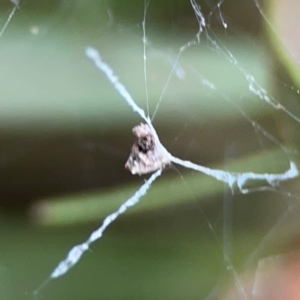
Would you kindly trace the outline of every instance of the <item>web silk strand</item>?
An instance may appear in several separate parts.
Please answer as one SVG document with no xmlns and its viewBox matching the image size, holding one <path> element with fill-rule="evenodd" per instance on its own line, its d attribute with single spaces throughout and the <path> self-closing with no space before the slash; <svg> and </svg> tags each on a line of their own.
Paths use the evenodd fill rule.
<svg viewBox="0 0 300 300">
<path fill-rule="evenodd" d="M 143 109 L 140 108 L 135 102 L 125 87 L 119 80 L 119 79 L 114 73 L 110 66 L 102 60 L 102 58 L 97 50 L 91 47 L 87 47 L 85 53 L 87 57 L 93 61 L 95 65 L 100 71 L 104 73 L 113 86 L 118 92 L 125 100 L 129 106 L 133 109 L 133 111 L 138 113 L 148 124 L 149 119 L 146 115 Z"/>
<path fill-rule="evenodd" d="M 18 3 L 20 2 L 16 1 L 12 1 L 15 5 L 10 14 L 8 18 L 5 23 L 0 32 L 0 38 L 2 37 L 7 27 L 15 13 L 18 7 Z"/>
<path fill-rule="evenodd" d="M 134 195 L 127 200 L 120 206 L 118 210 L 111 214 L 106 217 L 100 227 L 91 233 L 90 237 L 83 243 L 75 246 L 70 250 L 67 256 L 64 260 L 60 262 L 51 274 L 49 278 L 53 279 L 61 276 L 68 272 L 74 265 L 78 263 L 83 254 L 88 250 L 91 244 L 101 238 L 106 228 L 112 223 L 122 214 L 126 212 L 128 208 L 135 206 L 140 200 L 147 192 L 151 185 L 155 180 L 155 179 L 161 175 L 162 170 L 159 170 L 154 173 L 151 176 L 134 194 Z"/>
</svg>

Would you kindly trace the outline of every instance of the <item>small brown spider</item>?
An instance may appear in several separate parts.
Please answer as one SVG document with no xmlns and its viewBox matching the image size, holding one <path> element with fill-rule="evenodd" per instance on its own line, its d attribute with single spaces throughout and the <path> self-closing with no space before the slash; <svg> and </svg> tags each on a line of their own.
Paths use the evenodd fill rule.
<svg viewBox="0 0 300 300">
<path fill-rule="evenodd" d="M 136 143 L 132 146 L 131 153 L 124 167 L 131 171 L 132 174 L 136 174 L 140 175 L 156 171 L 156 170 L 164 168 L 167 165 L 171 163 L 159 150 L 156 144 L 155 138 L 149 126 L 146 124 L 141 123 L 133 128 L 133 133 L 137 138 Z"/>
</svg>

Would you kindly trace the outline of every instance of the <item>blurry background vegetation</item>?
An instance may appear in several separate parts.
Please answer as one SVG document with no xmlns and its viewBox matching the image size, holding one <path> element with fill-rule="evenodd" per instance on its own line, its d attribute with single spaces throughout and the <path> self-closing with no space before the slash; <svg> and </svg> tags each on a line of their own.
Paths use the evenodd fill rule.
<svg viewBox="0 0 300 300">
<path fill-rule="evenodd" d="M 124 102 L 104 77 L 84 56 L 84 47 L 91 45 L 97 48 L 141 106 L 146 109 L 143 69 L 142 25 L 144 10 L 144 0 L 121 1 L 117 0 L 95 1 L 71 0 L 49 1 L 21 0 L 19 8 L 0 41 L 0 137 L 1 141 L 0 156 L 1 183 L 0 188 L 1 239 L 0 254 L 0 299 L 33 299 L 32 291 L 38 287 L 73 245 L 83 241 L 93 229 L 99 225 L 103 217 L 114 210 L 138 189 L 145 178 L 133 176 L 123 168 L 134 140 L 130 129 L 141 121 Z M 50 283 L 39 295 L 43 299 L 202 299 L 215 287 L 221 288 L 230 281 L 223 255 L 223 229 L 232 224 L 232 237 L 224 238 L 230 245 L 236 270 L 243 270 L 246 261 L 253 268 L 260 257 L 287 248 L 297 233 L 298 218 L 291 218 L 280 234 L 275 230 L 268 240 L 263 238 L 293 202 L 278 193 L 257 193 L 233 196 L 223 185 L 203 175 L 181 169 L 185 182 L 172 167 L 165 172 L 138 206 L 117 221 L 74 269 L 64 277 Z M 242 74 L 209 44 L 203 31 L 199 47 L 192 47 L 182 54 L 179 66 L 182 73 L 173 76 L 155 120 L 155 125 L 164 144 L 174 155 L 207 166 L 236 171 L 283 172 L 289 167 L 285 154 L 248 123 L 226 100 L 231 101 L 287 145 L 297 148 L 296 125 L 260 101 L 252 101 L 256 97 L 248 91 L 248 84 Z M 199 1 L 204 13 L 210 20 L 210 34 L 228 48 L 242 65 L 258 82 L 278 99 L 283 99 L 293 114 L 298 112 L 297 80 L 290 84 L 290 72 L 284 71 L 291 63 L 278 38 L 269 33 L 272 47 L 268 43 L 263 20 L 252 0 L 226 0 L 220 10 L 228 25 L 226 31 L 222 25 L 218 9 L 212 10 L 218 1 Z M 154 109 L 180 46 L 192 39 L 197 32 L 198 24 L 188 0 L 152 0 L 147 11 L 148 73 L 150 112 Z M 0 3 L 1 23 L 5 23 L 14 4 L 7 0 Z M 277 33 L 276 14 L 281 7 L 270 4 L 267 11 Z M 214 92 L 204 85 L 202 79 L 211 80 L 218 88 Z M 286 185 L 286 189 L 294 191 L 293 185 Z M 279 53 L 280 63 L 272 52 Z M 250 256 L 257 249 L 257 254 Z"/>
</svg>

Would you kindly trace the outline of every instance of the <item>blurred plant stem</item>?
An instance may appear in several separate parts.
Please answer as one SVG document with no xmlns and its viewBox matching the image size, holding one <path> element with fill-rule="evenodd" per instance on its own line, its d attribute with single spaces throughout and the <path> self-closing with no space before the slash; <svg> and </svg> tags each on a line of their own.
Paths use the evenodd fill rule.
<svg viewBox="0 0 300 300">
<path fill-rule="evenodd" d="M 79 195 L 69 195 L 41 200 L 32 207 L 31 214 L 33 222 L 47 226 L 52 226 L 71 225 L 85 222 L 98 221 L 113 211 L 134 193 L 139 186 L 130 184 L 122 187 L 115 187 L 109 190 Z M 155 188 L 151 189 L 142 201 L 135 207 L 129 210 L 126 214 L 135 213 L 142 213 L 149 210 L 162 208 L 177 205 L 191 201 L 198 201 L 201 203 L 208 201 L 214 196 L 221 194 L 224 190 L 224 184 L 208 176 L 194 172 L 190 173 L 184 175 L 184 182 L 180 176 L 172 177 L 160 178 L 153 184 Z M 238 159 L 227 167 L 232 171 L 241 172 L 245 172 L 249 170 L 262 173 L 272 173 L 276 172 L 281 173 L 287 170 L 289 166 L 282 166 L 282 162 L 274 166 L 274 161 L 283 162 L 279 158 L 282 153 L 278 150 L 272 150 Z M 266 182 L 256 182 L 256 186 L 268 186 Z M 215 167 L 221 169 L 224 167 L 219 165 Z M 136 177 L 140 184 L 140 177 Z"/>
</svg>

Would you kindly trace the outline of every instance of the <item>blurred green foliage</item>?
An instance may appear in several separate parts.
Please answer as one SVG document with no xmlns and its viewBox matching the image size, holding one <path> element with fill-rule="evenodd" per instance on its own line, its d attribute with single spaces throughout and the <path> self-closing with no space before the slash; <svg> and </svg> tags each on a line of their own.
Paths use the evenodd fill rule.
<svg viewBox="0 0 300 300">
<path fill-rule="evenodd" d="M 133 141 L 130 130 L 140 119 L 126 104 L 103 75 L 84 56 L 85 46 L 92 45 L 99 49 L 105 60 L 110 64 L 139 105 L 146 107 L 143 68 L 142 25 L 145 1 L 51 1 L 21 0 L 19 8 L 0 41 L 1 55 L 0 87 L 1 175 L 1 200 L 0 299 L 33 299 L 32 291 L 38 287 L 73 245 L 83 241 L 107 213 L 112 212 L 142 184 L 143 179 L 131 176 L 123 167 Z M 184 181 L 175 169 L 167 171 L 154 185 L 140 205 L 118 220 L 73 270 L 65 276 L 52 282 L 37 296 L 41 299 L 203 299 L 215 287 L 222 287 L 230 276 L 224 267 L 223 248 L 223 198 L 227 192 L 234 201 L 232 223 L 234 235 L 231 241 L 235 269 L 239 269 L 265 235 L 281 210 L 282 202 L 278 195 L 231 195 L 223 185 L 205 176 L 180 169 Z M 253 34 L 253 21 L 258 19 L 257 10 L 249 10 L 233 1 L 225 1 L 221 12 L 235 21 L 227 31 L 220 26 L 219 15 L 211 17 L 211 35 L 225 48 L 219 49 L 208 42 L 203 31 L 199 45 L 190 48 L 182 54 L 178 67 L 186 71 L 184 80 L 175 74 L 170 82 L 155 122 L 162 141 L 174 155 L 193 160 L 199 164 L 237 171 L 282 172 L 288 168 L 288 161 L 273 145 L 260 153 L 260 140 L 242 114 L 259 121 L 267 128 L 274 128 L 273 113 L 269 106 L 255 100 L 255 95 L 249 92 L 248 82 L 234 63 L 228 61 L 222 53 L 228 48 L 245 69 L 265 88 L 273 88 L 269 62 L 257 35 Z M 192 39 L 198 30 L 198 25 L 189 1 L 151 1 L 147 13 L 147 57 L 150 112 L 154 110 L 180 47 Z M 224 162 L 224 153 L 228 145 L 237 142 L 238 155 L 230 163 Z M 6 20 L 13 5 L 8 1 L 0 4 L 2 21 Z M 208 8 L 207 1 L 201 1 L 203 11 L 208 14 L 215 1 Z M 215 90 L 206 85 L 210 79 L 216 86 Z M 58 225 L 51 228 L 39 225 Z M 241 28 L 251 28 L 244 33 Z M 26 214 L 30 210 L 30 222 Z"/>
</svg>

